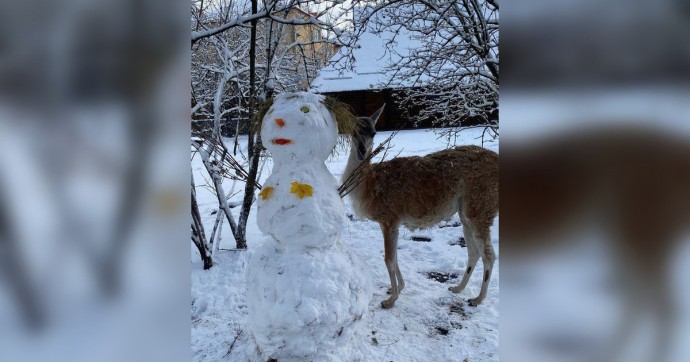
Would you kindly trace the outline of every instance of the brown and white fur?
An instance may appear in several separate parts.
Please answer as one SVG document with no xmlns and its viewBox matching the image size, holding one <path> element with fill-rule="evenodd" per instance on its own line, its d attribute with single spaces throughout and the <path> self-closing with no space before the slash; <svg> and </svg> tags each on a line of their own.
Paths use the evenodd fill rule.
<svg viewBox="0 0 690 362">
<path fill-rule="evenodd" d="M 364 217 L 379 223 L 384 237 L 385 261 L 391 282 L 390 297 L 381 303 L 384 308 L 392 308 L 405 284 L 398 265 L 397 256 L 398 231 L 401 224 L 411 229 L 426 229 L 458 212 L 462 224 L 469 257 L 466 270 L 461 283 L 448 289 L 457 294 L 465 288 L 479 258 L 483 261 L 484 273 L 480 295 L 468 302 L 476 306 L 485 299 L 493 266 L 496 256 L 491 243 L 490 228 L 498 211 L 498 155 L 494 152 L 475 146 L 463 146 L 437 152 L 421 157 L 401 157 L 376 164 L 366 164 L 364 170 L 365 178 L 350 194 L 357 217 Z M 383 107 L 369 117 L 361 117 L 363 121 L 358 131 L 352 135 L 351 151 L 343 178 L 347 178 L 363 161 L 372 150 L 376 122 L 382 111 Z"/>
</svg>

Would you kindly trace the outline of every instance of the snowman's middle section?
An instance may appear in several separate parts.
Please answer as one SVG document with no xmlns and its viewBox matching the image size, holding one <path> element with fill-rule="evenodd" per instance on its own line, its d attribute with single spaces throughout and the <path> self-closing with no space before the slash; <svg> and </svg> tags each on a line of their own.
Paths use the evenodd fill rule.
<svg viewBox="0 0 690 362">
<path fill-rule="evenodd" d="M 337 191 L 337 182 L 323 163 L 317 160 L 304 160 L 300 164 L 276 163 L 259 196 L 257 217 L 259 229 L 263 232 L 272 236 L 275 241 L 283 248 L 295 246 L 324 247 L 332 245 L 339 232 L 343 229 L 346 222 L 343 202 Z"/>
</svg>

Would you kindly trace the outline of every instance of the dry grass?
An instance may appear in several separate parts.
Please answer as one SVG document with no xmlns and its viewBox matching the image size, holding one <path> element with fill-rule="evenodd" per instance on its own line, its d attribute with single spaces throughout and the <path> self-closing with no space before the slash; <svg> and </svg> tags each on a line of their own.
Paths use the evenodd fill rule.
<svg viewBox="0 0 690 362">
<path fill-rule="evenodd" d="M 349 105 L 343 103 L 331 97 L 325 97 L 324 103 L 326 107 L 333 115 L 338 126 L 338 133 L 342 135 L 351 135 L 357 130 L 361 121 L 353 112 Z"/>
</svg>

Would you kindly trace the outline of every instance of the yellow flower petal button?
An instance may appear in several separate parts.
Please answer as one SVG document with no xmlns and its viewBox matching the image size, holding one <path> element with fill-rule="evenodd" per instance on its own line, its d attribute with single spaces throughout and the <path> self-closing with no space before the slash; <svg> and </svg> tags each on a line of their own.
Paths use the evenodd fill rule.
<svg viewBox="0 0 690 362">
<path fill-rule="evenodd" d="M 259 194 L 262 200 L 266 200 L 269 198 L 272 193 L 274 189 L 273 187 L 264 187 L 260 193 Z"/>
<path fill-rule="evenodd" d="M 305 197 L 312 197 L 313 195 L 313 188 L 312 186 L 308 184 L 304 184 L 297 182 L 292 182 L 291 184 L 290 193 L 295 194 L 298 199 L 301 199 Z"/>
</svg>

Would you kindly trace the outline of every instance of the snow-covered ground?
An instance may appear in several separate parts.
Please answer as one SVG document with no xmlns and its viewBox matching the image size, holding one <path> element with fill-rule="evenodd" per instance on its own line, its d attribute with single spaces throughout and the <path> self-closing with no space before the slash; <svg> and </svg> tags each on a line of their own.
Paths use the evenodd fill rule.
<svg viewBox="0 0 690 362">
<path fill-rule="evenodd" d="M 448 292 L 447 287 L 458 283 L 467 262 L 467 250 L 458 244 L 462 231 L 457 215 L 450 220 L 429 230 L 412 232 L 401 227 L 398 257 L 406 285 L 394 308 L 387 310 L 381 309 L 380 302 L 385 299 L 389 280 L 383 260 L 383 240 L 378 224 L 367 220 L 351 220 L 340 237 L 369 265 L 373 278 L 374 292 L 365 321 L 365 327 L 358 331 L 341 357 L 343 361 L 485 361 L 498 360 L 498 294 L 500 255 L 498 243 L 498 217 L 492 229 L 492 242 L 499 257 L 494 269 L 487 299 L 478 307 L 469 307 L 466 300 L 480 293 L 481 273 L 475 273 L 465 291 L 458 295 Z M 228 225 L 224 225 L 219 251 L 214 256 L 216 266 L 204 272 L 197 250 L 192 246 L 192 352 L 194 360 L 258 361 L 249 333 L 245 328 L 247 321 L 247 307 L 245 299 L 245 269 L 252 251 L 265 240 L 256 224 L 256 210 L 253 208 L 248 225 L 248 251 L 231 251 L 235 244 Z M 446 148 L 449 144 L 432 132 L 424 130 L 400 131 L 394 139 L 388 157 L 399 156 L 422 155 Z M 206 188 L 198 187 L 197 196 L 207 235 L 211 232 L 216 217 L 210 213 L 218 206 L 215 196 Z M 337 179 L 341 178 L 347 159 L 346 149 L 326 160 L 327 167 Z M 482 145 L 481 128 L 462 131 L 456 143 Z M 205 183 L 206 172 L 197 156 L 191 162 L 197 186 Z M 485 139 L 483 146 L 498 152 L 498 141 Z M 272 166 L 268 160 L 259 179 L 263 182 L 269 174 Z M 431 237 L 431 242 L 417 242 L 410 238 L 414 235 Z M 388 137 L 390 132 L 378 132 L 374 144 Z M 348 215 L 352 214 L 350 199 L 345 199 Z M 226 181 L 226 190 L 232 189 L 232 181 Z M 243 187 L 238 183 L 233 190 L 238 191 Z M 232 201 L 241 200 L 239 192 Z M 435 273 L 436 279 L 429 278 L 430 273 Z M 443 275 L 451 275 L 447 282 Z M 236 216 L 239 208 L 233 208 Z"/>
</svg>

